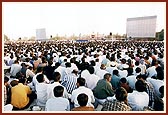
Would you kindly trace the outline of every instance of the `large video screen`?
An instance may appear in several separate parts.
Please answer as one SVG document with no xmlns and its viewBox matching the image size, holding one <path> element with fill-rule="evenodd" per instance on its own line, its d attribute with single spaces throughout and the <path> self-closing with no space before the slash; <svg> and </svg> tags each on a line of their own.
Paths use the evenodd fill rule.
<svg viewBox="0 0 168 115">
<path fill-rule="evenodd" d="M 156 33 L 156 22 L 157 16 L 147 16 L 145 17 L 141 17 L 131 18 L 127 18 L 127 23 L 126 28 L 127 38 L 148 38 L 146 37 L 150 38 L 148 37 L 154 38 Z"/>
</svg>

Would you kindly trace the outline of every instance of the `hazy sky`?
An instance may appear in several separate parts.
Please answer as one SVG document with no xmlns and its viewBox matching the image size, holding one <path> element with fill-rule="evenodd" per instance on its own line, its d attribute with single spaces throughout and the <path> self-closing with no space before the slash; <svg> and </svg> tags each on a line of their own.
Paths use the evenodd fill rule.
<svg viewBox="0 0 168 115">
<path fill-rule="evenodd" d="M 66 35 L 68 36 L 74 34 L 78 36 L 80 34 L 89 34 L 93 33 L 108 34 L 111 32 L 115 34 L 117 33 L 122 34 L 126 34 L 126 19 L 135 17 L 150 16 L 157 15 L 156 31 L 160 31 L 161 29 L 165 28 L 166 24 L 166 2 L 81 2 L 77 3 L 71 2 L 62 2 L 64 3 L 56 2 L 44 2 L 46 3 L 38 2 L 32 2 L 28 3 L 24 2 L 2 2 L 2 17 L 3 33 L 12 39 L 17 39 L 20 37 L 27 37 L 36 36 L 36 29 L 42 28 L 46 28 L 47 38 L 51 35 L 55 36 L 57 35 Z"/>
</svg>

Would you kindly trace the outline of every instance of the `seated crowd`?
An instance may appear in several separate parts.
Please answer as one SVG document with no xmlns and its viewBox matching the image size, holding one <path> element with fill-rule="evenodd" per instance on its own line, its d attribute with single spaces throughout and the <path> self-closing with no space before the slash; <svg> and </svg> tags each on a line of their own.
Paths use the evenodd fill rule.
<svg viewBox="0 0 168 115">
<path fill-rule="evenodd" d="M 49 42 L 18 43 L 12 42 L 4 45 L 4 69 L 9 68 L 4 74 L 4 108 L 11 103 L 13 111 L 22 110 L 27 110 L 35 100 L 35 105 L 43 108 L 43 111 L 143 111 L 147 110 L 154 111 L 164 111 L 164 83 L 165 85 L 164 76 L 164 46 L 163 42 L 120 42 L 122 41 L 107 42 L 95 41 L 82 43 L 70 42 L 49 41 Z"/>
</svg>

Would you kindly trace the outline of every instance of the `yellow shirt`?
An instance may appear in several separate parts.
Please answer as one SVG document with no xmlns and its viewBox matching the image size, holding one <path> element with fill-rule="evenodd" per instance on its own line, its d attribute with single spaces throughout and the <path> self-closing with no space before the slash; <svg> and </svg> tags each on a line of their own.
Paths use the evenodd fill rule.
<svg viewBox="0 0 168 115">
<path fill-rule="evenodd" d="M 15 107 L 19 108 L 20 109 L 26 106 L 29 102 L 29 97 L 26 95 L 31 94 L 31 91 L 29 86 L 24 85 L 21 83 L 19 83 L 19 84 L 13 87 L 12 86 L 11 93 L 11 104 Z"/>
</svg>

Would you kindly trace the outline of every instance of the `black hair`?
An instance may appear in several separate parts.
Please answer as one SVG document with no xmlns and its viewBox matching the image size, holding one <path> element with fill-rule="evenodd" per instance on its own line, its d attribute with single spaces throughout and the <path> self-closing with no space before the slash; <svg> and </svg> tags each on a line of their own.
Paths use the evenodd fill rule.
<svg viewBox="0 0 168 115">
<path fill-rule="evenodd" d="M 141 79 L 146 80 L 147 76 L 144 74 L 140 74 L 135 78 L 140 78 L 138 79 L 143 78 Z"/>
<path fill-rule="evenodd" d="M 134 74 L 133 73 L 133 68 L 129 67 L 127 70 L 128 74 L 127 76 Z"/>
<path fill-rule="evenodd" d="M 137 67 L 139 65 L 139 61 L 136 61 L 135 64 Z"/>
<path fill-rule="evenodd" d="M 120 79 L 120 82 L 123 83 L 127 83 L 127 79 L 124 77 Z"/>
<path fill-rule="evenodd" d="M 115 69 L 114 71 L 113 69 L 113 75 L 118 75 L 119 73 L 119 71 Z"/>
<path fill-rule="evenodd" d="M 4 83 L 7 83 L 9 80 L 9 78 L 5 76 L 4 79 Z"/>
<path fill-rule="evenodd" d="M 88 70 L 90 74 L 93 74 L 94 72 L 94 67 L 93 66 L 89 66 L 87 70 Z"/>
<path fill-rule="evenodd" d="M 38 66 L 37 69 L 37 73 L 40 72 L 44 71 L 43 70 L 43 67 Z"/>
<path fill-rule="evenodd" d="M 117 100 L 121 101 L 125 101 L 127 98 L 127 91 L 122 87 L 120 87 L 116 89 L 115 96 Z"/>
<path fill-rule="evenodd" d="M 137 74 L 138 73 L 141 72 L 141 68 L 139 67 L 138 66 L 135 70 Z"/>
<path fill-rule="evenodd" d="M 159 66 L 155 69 L 157 73 L 157 79 L 162 80 L 164 79 L 164 75 L 163 68 Z"/>
<path fill-rule="evenodd" d="M 55 88 L 54 86 L 53 93 L 54 91 L 54 96 L 57 97 L 62 97 L 63 96 L 64 88 L 61 86 L 56 86 Z"/>
<path fill-rule="evenodd" d="M 95 66 L 96 64 L 94 60 L 91 60 L 90 62 L 92 66 Z"/>
<path fill-rule="evenodd" d="M 84 78 L 79 77 L 78 79 L 77 77 L 77 84 L 78 82 L 80 86 L 85 86 L 85 82 L 86 82 Z"/>
<path fill-rule="evenodd" d="M 146 88 L 146 84 L 141 80 L 137 80 L 135 84 L 135 88 L 138 92 L 142 92 L 148 90 Z"/>
<path fill-rule="evenodd" d="M 58 62 L 56 62 L 55 65 L 56 68 L 60 66 L 60 63 Z"/>
<path fill-rule="evenodd" d="M 164 85 L 162 85 L 159 89 L 160 94 L 161 92 L 161 97 L 164 97 Z"/>
<path fill-rule="evenodd" d="M 121 61 L 124 65 L 126 63 L 126 59 L 122 58 L 124 59 L 121 59 Z"/>
<path fill-rule="evenodd" d="M 40 74 L 36 76 L 36 78 L 39 83 L 42 83 L 44 80 L 44 75 L 42 74 Z"/>
<path fill-rule="evenodd" d="M 104 76 L 104 79 L 107 79 L 112 76 L 111 75 L 110 73 L 106 73 Z"/>
<path fill-rule="evenodd" d="M 61 76 L 62 75 L 58 72 L 54 72 L 52 76 L 54 81 L 56 82 L 60 80 Z"/>
<path fill-rule="evenodd" d="M 65 63 L 66 67 L 71 67 L 71 63 L 70 62 L 66 62 L 68 63 Z"/>
<path fill-rule="evenodd" d="M 26 79 L 22 77 L 23 78 L 19 78 L 19 83 L 20 83 L 24 84 L 26 81 Z"/>
<path fill-rule="evenodd" d="M 84 93 L 82 93 L 78 95 L 77 98 L 78 102 L 80 106 L 86 106 L 88 101 L 88 96 Z"/>
</svg>

